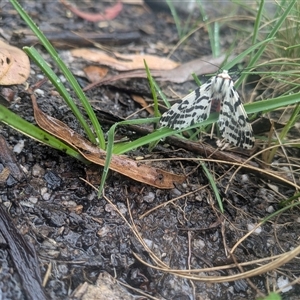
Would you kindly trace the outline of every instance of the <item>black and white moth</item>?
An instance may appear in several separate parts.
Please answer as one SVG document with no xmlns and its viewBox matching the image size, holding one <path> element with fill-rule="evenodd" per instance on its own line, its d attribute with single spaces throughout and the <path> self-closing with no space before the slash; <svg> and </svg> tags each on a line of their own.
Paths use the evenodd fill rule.
<svg viewBox="0 0 300 300">
<path fill-rule="evenodd" d="M 175 104 L 167 111 L 163 114 L 160 120 L 161 127 L 169 127 L 176 130 L 183 129 L 197 123 L 205 121 L 209 116 L 211 110 L 212 102 L 218 101 L 220 104 L 220 114 L 217 122 L 222 136 L 226 141 L 236 146 L 245 148 L 246 149 L 251 149 L 254 145 L 255 140 L 253 134 L 252 127 L 249 121 L 239 95 L 234 86 L 233 79 L 229 76 L 228 71 L 224 70 L 223 72 L 211 78 L 204 84 L 183 98 L 181 102 Z"/>
</svg>

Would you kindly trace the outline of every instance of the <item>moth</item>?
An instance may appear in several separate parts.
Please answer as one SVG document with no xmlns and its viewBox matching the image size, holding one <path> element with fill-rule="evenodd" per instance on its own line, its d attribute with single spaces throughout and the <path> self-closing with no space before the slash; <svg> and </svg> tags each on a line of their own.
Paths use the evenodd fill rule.
<svg viewBox="0 0 300 300">
<path fill-rule="evenodd" d="M 226 141 L 236 146 L 247 149 L 251 149 L 254 145 L 255 140 L 253 134 L 252 127 L 249 121 L 239 95 L 234 86 L 233 80 L 225 69 L 222 73 L 212 77 L 204 84 L 183 98 L 180 103 L 176 103 L 167 111 L 163 114 L 160 120 L 161 127 L 169 127 L 175 130 L 183 129 L 192 125 L 205 121 L 210 115 L 212 104 L 218 103 L 220 107 L 218 122 L 219 129 L 222 136 Z"/>
</svg>

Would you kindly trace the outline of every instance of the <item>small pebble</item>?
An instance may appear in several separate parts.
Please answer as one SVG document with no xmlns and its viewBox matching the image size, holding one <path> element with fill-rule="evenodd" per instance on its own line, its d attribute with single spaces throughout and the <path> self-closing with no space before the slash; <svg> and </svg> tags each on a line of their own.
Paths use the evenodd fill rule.
<svg viewBox="0 0 300 300">
<path fill-rule="evenodd" d="M 205 246 L 205 244 L 203 240 L 199 239 L 195 239 L 193 243 L 194 243 L 195 250 L 196 249 L 203 249 Z"/>
<path fill-rule="evenodd" d="M 249 182 L 249 176 L 247 174 L 243 174 L 241 177 L 241 182 L 244 183 Z"/>
<path fill-rule="evenodd" d="M 247 224 L 247 227 L 248 231 L 254 230 L 252 229 L 257 225 L 255 224 Z M 260 234 L 262 230 L 260 226 L 258 228 L 257 227 L 253 233 L 258 234 Z"/>
<path fill-rule="evenodd" d="M 40 89 L 37 89 L 34 91 L 37 95 L 44 96 L 45 92 L 44 91 Z"/>
<path fill-rule="evenodd" d="M 170 193 L 172 197 L 178 197 L 182 195 L 181 191 L 175 188 L 171 190 Z"/>
<path fill-rule="evenodd" d="M 273 213 L 275 210 L 273 206 L 271 205 L 265 210 L 269 213 Z"/>
<path fill-rule="evenodd" d="M 276 192 L 279 192 L 279 190 L 278 186 L 271 184 L 267 184 L 269 188 Z"/>
<path fill-rule="evenodd" d="M 43 196 L 42 196 L 45 201 L 48 201 L 50 199 L 51 195 L 50 193 L 44 193 Z"/>
<path fill-rule="evenodd" d="M 41 165 L 35 164 L 32 168 L 32 175 L 35 177 L 42 177 L 44 174 L 44 169 L 39 166 Z"/>
<path fill-rule="evenodd" d="M 149 192 L 148 194 L 143 197 L 144 201 L 148 203 L 152 203 L 153 202 L 155 198 L 155 194 L 153 192 Z"/>
<path fill-rule="evenodd" d="M 33 196 L 30 196 L 28 199 L 28 201 L 34 204 L 36 204 L 38 202 L 38 198 Z"/>
<path fill-rule="evenodd" d="M 47 192 L 47 188 L 45 187 L 41 188 L 41 191 L 40 192 L 42 196 Z"/>
<path fill-rule="evenodd" d="M 289 282 L 288 278 L 284 277 L 285 276 L 280 276 L 277 280 L 277 284 L 278 288 L 286 287 L 281 290 L 283 294 L 284 293 L 287 292 L 292 289 L 292 286 L 288 286 Z"/>
<path fill-rule="evenodd" d="M 117 206 L 121 214 L 124 215 L 128 212 L 126 205 L 123 203 L 119 203 L 121 202 L 117 203 Z"/>
<path fill-rule="evenodd" d="M 19 154 L 20 154 L 24 147 L 24 140 L 19 140 L 19 142 L 14 146 L 13 151 L 14 153 Z"/>
</svg>

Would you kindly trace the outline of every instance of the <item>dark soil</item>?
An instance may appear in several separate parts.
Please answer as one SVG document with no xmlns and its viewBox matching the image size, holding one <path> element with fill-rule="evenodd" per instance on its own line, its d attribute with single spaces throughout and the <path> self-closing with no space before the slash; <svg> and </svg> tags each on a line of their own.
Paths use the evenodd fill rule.
<svg viewBox="0 0 300 300">
<path fill-rule="evenodd" d="M 24 148 L 16 156 L 20 177 L 10 175 L 0 188 L 0 234 L 0 299 L 134 299 L 149 299 L 153 297 L 159 299 L 254 299 L 259 295 L 258 290 L 265 294 L 277 288 L 275 280 L 282 275 L 292 281 L 299 275 L 299 261 L 294 260 L 273 272 L 242 280 L 222 283 L 208 283 L 179 277 L 147 266 L 138 260 L 134 253 L 150 265 L 157 265 L 137 239 L 132 230 L 110 203 L 82 180 L 91 174 L 96 166 L 88 166 L 60 152 L 38 143 L 1 123 L 0 128 L 1 134 L 12 149 L 20 140 L 24 140 Z M 252 234 L 240 244 L 232 258 L 227 253 L 248 231 L 248 225 L 256 224 L 270 214 L 271 209 L 277 210 L 282 199 L 290 197 L 295 191 L 291 187 L 272 182 L 279 190 L 274 192 L 268 184 L 268 179 L 247 169 L 242 169 L 229 181 L 235 170 L 229 165 L 207 162 L 206 166 L 214 176 L 223 201 L 225 212 L 221 215 L 213 192 L 202 168 L 195 161 L 179 159 L 199 156 L 191 151 L 161 142 L 151 153 L 146 146 L 131 153 L 131 157 L 148 155 L 147 159 L 167 158 L 154 166 L 179 174 L 188 174 L 186 182 L 169 190 L 161 190 L 135 181 L 111 171 L 105 186 L 105 194 L 130 223 L 130 213 L 135 225 L 144 241 L 163 262 L 172 269 L 200 269 L 250 261 L 280 254 L 289 251 L 297 246 L 300 226 L 298 214 L 290 211 L 264 224 L 260 233 Z M 68 18 L 64 6 L 57 1 L 21 1 L 22 5 L 42 30 L 49 34 L 58 31 L 62 34 L 77 31 L 88 33 L 114 34 L 122 36 L 122 32 L 130 33 L 128 40 L 106 40 L 102 45 L 123 53 L 144 52 L 166 57 L 179 40 L 173 19 L 167 11 L 151 9 L 138 5 L 125 5 L 120 15 L 100 28 L 97 23 L 86 22 L 75 16 Z M 103 86 L 88 91 L 87 96 L 98 104 L 94 107 L 101 118 L 100 110 L 117 117 L 124 118 L 141 109 L 131 96 L 132 92 L 150 96 L 147 80 L 133 79 L 126 82 L 126 91 L 123 83 Z M 46 113 L 60 120 L 81 134 L 83 133 L 72 114 L 49 82 L 41 87 L 37 97 L 39 106 Z M 10 42 L 21 47 L 25 44 L 30 32 L 9 3 L 2 1 L 0 7 L 2 36 Z M 205 30 L 199 30 L 180 47 L 171 58 L 183 63 L 210 53 L 209 39 Z M 8 105 L 10 109 L 28 121 L 35 123 L 31 102 L 24 85 L 10 87 L 15 93 L 15 100 Z M 102 11 L 112 4 L 95 1 L 93 6 L 89 1 L 76 4 L 86 11 Z M 200 272 L 199 276 L 227 276 L 243 272 L 237 268 Z M 222 28 L 223 47 L 228 50 L 235 33 L 228 28 Z M 31 86 L 41 80 L 41 71 L 32 63 L 32 72 L 28 81 Z M 183 85 L 160 83 L 165 90 L 171 85 L 174 90 L 188 91 L 195 85 L 190 82 Z M 139 134 L 127 128 L 121 128 L 117 133 L 117 138 L 127 137 L 136 138 Z M 285 299 L 296 299 L 300 291 L 299 285 L 294 285 L 290 291 L 284 294 Z M 149 296 L 142 295 L 136 290 L 120 287 L 107 274 L 131 287 L 142 291 Z M 140 217 L 151 209 L 176 197 L 180 198 L 157 209 L 144 217 Z M 81 47 L 60 41 L 59 52 L 71 47 Z M 88 85 L 87 79 L 77 77 L 82 86 Z M 75 63 L 70 66 L 75 74 L 80 65 Z M 243 268 L 244 272 L 261 264 L 252 265 Z M 103 123 L 104 131 L 108 130 L 109 124 Z M 143 111 L 138 117 L 148 117 Z M 47 61 L 49 56 L 40 49 Z M 187 18 L 186 14 L 182 11 L 182 18 Z M 103 169 L 97 165 L 97 172 Z"/>
</svg>

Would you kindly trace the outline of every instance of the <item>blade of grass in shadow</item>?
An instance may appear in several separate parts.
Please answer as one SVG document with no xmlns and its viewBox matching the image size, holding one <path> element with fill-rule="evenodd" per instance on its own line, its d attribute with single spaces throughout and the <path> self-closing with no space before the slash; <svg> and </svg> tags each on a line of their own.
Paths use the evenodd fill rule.
<svg viewBox="0 0 300 300">
<path fill-rule="evenodd" d="M 254 50 L 259 49 L 263 46 L 269 42 L 274 39 L 274 37 L 272 38 L 266 39 L 250 47 L 246 50 L 241 53 L 227 64 L 223 66 L 223 69 L 228 70 L 229 70 L 237 64 L 241 62 L 243 59 L 245 57 Z M 238 86 L 238 82 L 242 82 L 243 74 L 236 83 L 235 85 Z"/>
<path fill-rule="evenodd" d="M 156 90 L 156 86 L 157 87 L 159 86 L 155 84 L 153 77 L 152 77 L 148 66 L 146 60 L 144 60 L 144 65 L 146 70 L 148 82 L 149 82 L 151 92 L 154 103 L 154 114 L 156 117 L 160 117 L 161 115 L 158 109 L 158 102 Z M 149 143 L 149 151 L 150 151 L 158 144 L 159 140 L 156 140 L 156 141 Z M 160 89 L 161 96 L 163 94 Z M 155 128 L 157 128 L 157 124 L 155 124 Z"/>
<path fill-rule="evenodd" d="M 280 16 L 278 20 L 274 26 L 273 25 L 272 31 L 268 34 L 267 39 L 274 38 L 276 34 L 281 27 L 281 26 L 292 9 L 296 1 L 297 0 L 291 0 L 289 3 L 288 7 L 286 9 Z M 252 58 L 249 63 L 248 66 L 250 68 L 254 67 L 259 58 L 260 58 L 266 47 L 266 45 L 264 45 L 258 49 L 256 53 Z M 242 80 L 241 78 L 241 81 L 239 79 L 238 82 L 239 82 L 243 81 Z"/>
<path fill-rule="evenodd" d="M 155 88 L 154 81 L 150 73 L 150 71 L 147 64 L 146 60 L 144 60 L 145 70 L 146 68 L 147 77 L 149 82 L 150 88 L 152 95 L 154 103 L 154 115 L 157 117 L 161 116 L 160 115 L 160 113 L 158 109 L 158 102 L 157 95 L 155 91 Z"/>
<path fill-rule="evenodd" d="M 181 39 L 183 34 L 182 29 L 180 22 L 180 19 L 174 6 L 172 0 L 166 0 L 167 3 L 171 12 L 173 18 L 175 22 L 176 27 L 179 38 Z"/>
<path fill-rule="evenodd" d="M 81 113 L 76 105 L 73 100 L 71 96 L 66 89 L 59 78 L 49 66 L 47 63 L 41 56 L 34 47 L 24 47 L 23 49 L 28 55 L 37 65 L 44 73 L 54 86 L 70 108 L 77 119 L 82 125 L 83 126 L 87 126 L 87 128 L 89 128 L 88 124 L 85 121 Z"/>
<path fill-rule="evenodd" d="M 28 122 L 11 111 L 4 106 L 0 105 L 0 121 L 4 123 L 10 127 L 18 131 L 27 136 L 51 147 L 59 150 L 85 163 L 88 163 L 88 161 L 82 157 L 82 155 L 72 148 L 55 137 L 51 135 L 45 131 Z"/>
<path fill-rule="evenodd" d="M 257 41 L 257 37 L 258 35 L 261 22 L 262 15 L 264 10 L 264 4 L 265 0 L 261 0 L 259 6 L 258 12 L 257 12 L 255 21 L 253 30 L 252 45 L 254 45 Z M 253 57 L 254 53 L 254 51 L 251 55 L 251 59 Z"/>
<path fill-rule="evenodd" d="M 297 194 L 293 196 L 288 199 L 284 200 L 279 203 L 279 207 L 284 208 L 285 208 L 289 205 L 299 205 L 299 201 L 300 193 L 297 193 Z"/>
<path fill-rule="evenodd" d="M 292 115 L 289 119 L 287 123 L 281 131 L 279 135 L 279 139 L 280 141 L 284 140 L 290 130 L 295 124 L 296 122 L 299 118 L 300 108 L 300 104 L 298 103 L 296 107 L 293 111 Z M 269 155 L 268 156 L 267 164 L 268 163 L 270 164 L 272 162 L 275 155 L 279 146 L 278 147 L 275 147 L 271 150 Z M 279 145 L 279 141 L 276 143 Z"/>
<path fill-rule="evenodd" d="M 189 129 L 199 127 L 199 125 L 206 125 L 212 123 L 212 120 L 216 120 L 218 114 L 214 114 L 214 117 L 211 117 L 205 121 L 200 124 L 194 125 L 186 129 L 183 129 L 176 131 L 170 128 L 165 127 L 155 131 L 155 132 L 149 134 L 133 141 L 126 143 L 119 144 L 119 143 L 114 145 L 114 151 L 113 149 L 114 154 L 122 154 L 147 144 L 151 143 L 151 142 L 159 140 L 172 135 L 176 135 L 176 134 Z M 144 124 L 147 121 L 152 122 L 156 122 L 160 119 L 156 118 L 152 118 L 152 121 L 149 119 L 141 119 L 141 121 L 144 120 Z M 125 125 L 122 121 L 117 125 Z M 178 137 L 182 138 L 184 137 L 180 136 Z M 131 120 L 134 121 L 138 121 L 136 120 Z M 135 123 L 130 123 L 133 124 L 137 124 Z M 126 121 L 124 122 L 128 122 L 130 121 Z"/>
<path fill-rule="evenodd" d="M 215 195 L 221 212 L 222 212 L 223 214 L 224 210 L 221 197 L 220 196 L 219 192 L 214 179 L 213 177 L 207 168 L 206 169 L 205 163 L 201 162 L 200 163 L 201 165 L 207 178 L 208 179 L 211 186 Z"/>
<path fill-rule="evenodd" d="M 192 73 L 192 76 L 195 82 L 198 86 L 201 86 L 202 84 L 198 77 L 195 73 Z"/>
<path fill-rule="evenodd" d="M 73 75 L 63 62 L 54 48 L 44 35 L 16 0 L 10 0 L 11 3 L 26 23 L 34 33 L 48 52 L 54 61 L 55 61 L 75 92 L 82 104 L 95 130 L 96 135 L 98 139 L 98 143 L 93 133 L 85 121 L 81 124 L 91 142 L 97 144 L 99 143 L 101 148 L 105 149 L 105 142 L 104 135 L 101 128 L 96 116 L 88 100 Z M 80 118 L 81 122 L 85 118 Z"/>
<path fill-rule="evenodd" d="M 116 123 L 112 126 L 111 127 L 107 134 L 108 139 L 107 142 L 107 146 L 105 163 L 102 175 L 99 189 L 98 194 L 99 198 L 102 194 L 103 190 L 107 176 L 109 168 L 110 163 L 112 158 L 113 153 L 114 155 L 114 150 L 117 145 L 114 145 L 114 140 L 115 130 L 117 126 L 122 125 L 126 125 L 135 124 L 133 125 L 141 124 L 157 122 L 160 118 L 147 118 L 149 119 L 144 119 L 130 120 L 124 121 L 117 123 Z M 127 151 L 138 148 L 139 147 L 135 147 L 135 141 L 131 142 L 129 142 L 134 144 L 134 146 L 130 149 Z M 157 138 L 150 140 L 149 143 L 150 143 L 155 140 L 157 140 Z"/>
<path fill-rule="evenodd" d="M 213 57 L 217 57 L 220 56 L 220 44 L 219 33 L 219 24 L 217 23 L 210 24 L 209 21 L 208 15 L 206 13 L 200 0 L 197 0 L 196 2 L 198 6 L 200 13 L 200 14 L 202 17 L 203 21 L 205 24 L 208 34 L 211 48 Z"/>
<path fill-rule="evenodd" d="M 220 27 L 218 22 L 214 22 L 213 27 L 213 42 L 212 49 L 214 49 L 213 52 L 213 56 L 215 57 L 219 57 L 221 55 L 220 44 Z"/>
</svg>

